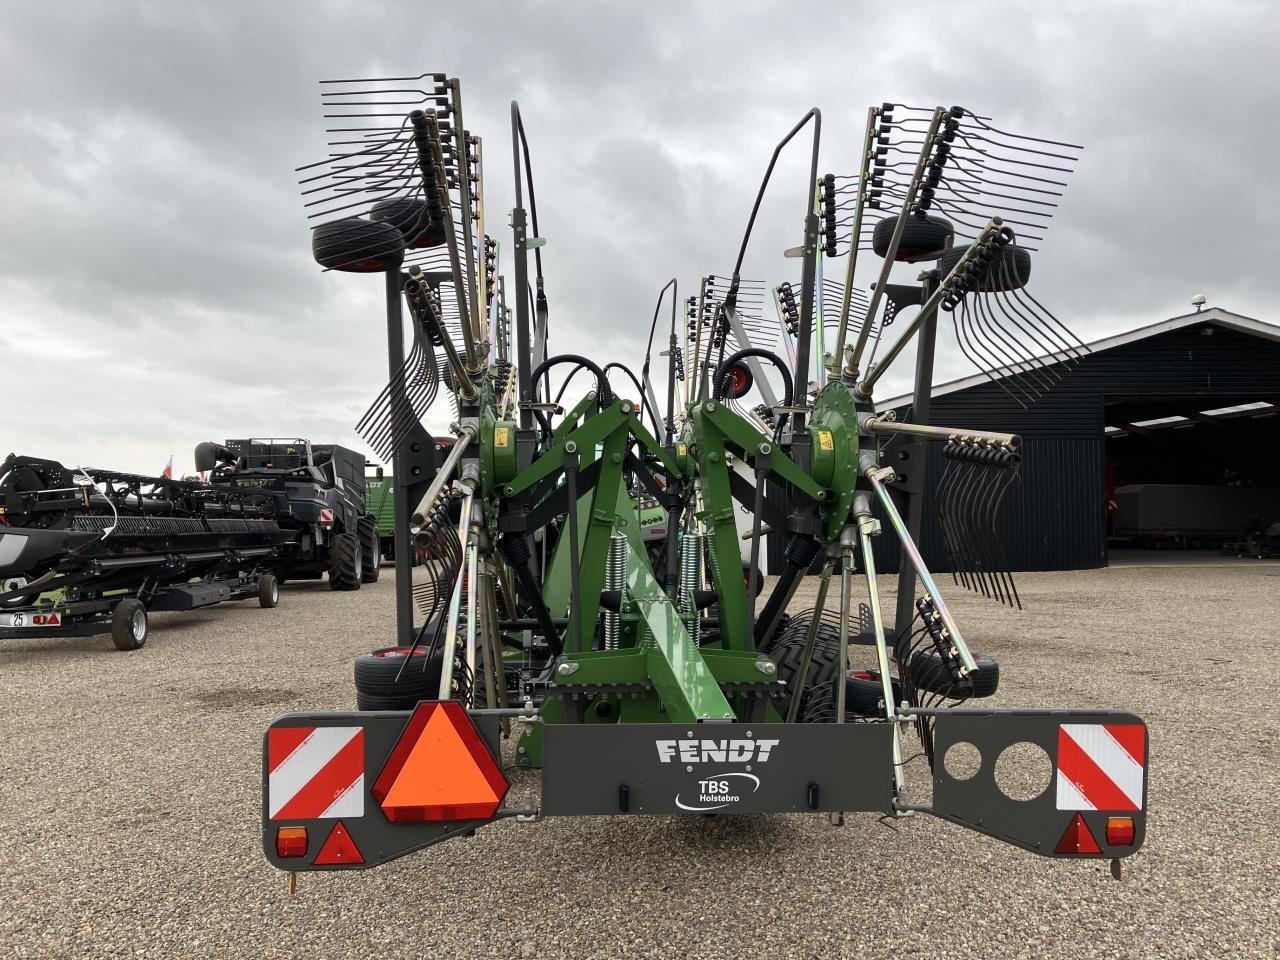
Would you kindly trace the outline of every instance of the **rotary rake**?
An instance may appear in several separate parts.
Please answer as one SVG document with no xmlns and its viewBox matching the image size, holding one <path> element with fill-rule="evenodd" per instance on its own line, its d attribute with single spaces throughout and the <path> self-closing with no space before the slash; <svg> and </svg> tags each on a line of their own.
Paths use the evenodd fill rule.
<svg viewBox="0 0 1280 960">
<path fill-rule="evenodd" d="M 518 105 L 510 107 L 514 188 L 508 278 L 501 275 L 498 241 L 484 234 L 482 140 L 464 128 L 458 81 L 430 75 L 326 84 L 326 103 L 344 107 L 330 157 L 304 171 L 315 258 L 326 269 L 384 275 L 390 382 L 362 423 L 395 460 L 397 556 L 406 556 L 411 535 L 430 557 L 415 584 L 409 564 L 397 564 L 397 641 L 356 662 L 358 713 L 289 714 L 270 725 L 264 744 L 264 848 L 269 861 L 287 871 L 370 867 L 498 820 L 570 815 L 823 812 L 839 823 L 849 810 L 939 817 L 1043 855 L 1121 859 L 1137 851 L 1145 833 L 1146 725 L 1127 711 L 961 709 L 996 692 L 999 665 L 973 650 L 916 546 L 928 499 L 941 512 L 956 582 L 1007 603 L 1020 603 L 996 537 L 1000 505 L 1017 475 L 1018 436 L 930 424 L 929 397 L 939 309 L 955 319 L 961 349 L 977 362 L 1009 368 L 1028 402 L 1067 370 L 1080 345 L 1026 290 L 1032 252 L 1078 149 L 1005 132 L 964 108 L 871 107 L 857 175 L 819 175 L 821 112 L 811 109 L 774 149 L 729 276 L 707 274 L 683 301 L 675 279 L 660 291 L 639 376 L 623 364 L 546 351 L 550 314 L 528 143 Z M 780 152 L 804 132 L 812 136 L 800 244 L 787 252 L 801 274 L 776 286 L 740 277 L 753 227 Z M 905 417 L 876 406 L 876 384 L 910 344 L 916 345 L 915 396 Z M 427 441 L 421 415 L 442 384 L 455 402 L 454 442 L 444 454 Z M 895 612 L 883 609 L 874 542 L 887 535 L 902 549 Z M 663 549 L 650 550 L 641 534 L 640 505 L 659 504 L 666 520 Z M 665 392 L 651 380 L 652 345 L 670 299 Z M 944 445 L 947 470 L 931 484 L 922 468 L 904 476 L 888 463 L 924 463 L 931 443 Z M 781 539 L 783 566 L 766 595 L 760 572 L 764 536 Z M 511 797 L 503 761 L 541 771 L 531 792 Z M 1029 750 L 1041 759 L 1032 788 L 1008 772 L 1009 759 Z M 890 282 L 894 264 L 918 264 L 916 283 Z M 816 603 L 801 604 L 796 591 L 815 569 Z M 857 262 L 868 251 L 879 259 L 869 285 Z M 928 774 L 909 784 L 907 767 L 920 755 Z M 405 311 L 414 339 L 404 351 Z"/>
</svg>

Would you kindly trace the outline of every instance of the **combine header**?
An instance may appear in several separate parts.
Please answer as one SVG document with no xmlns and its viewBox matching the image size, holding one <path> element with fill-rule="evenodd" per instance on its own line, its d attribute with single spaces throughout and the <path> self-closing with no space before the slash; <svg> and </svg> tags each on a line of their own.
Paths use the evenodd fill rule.
<svg viewBox="0 0 1280 960">
<path fill-rule="evenodd" d="M 271 725 L 264 740 L 264 848 L 269 861 L 285 871 L 370 867 L 504 818 L 618 814 L 825 813 L 929 814 L 1050 857 L 1123 859 L 1144 841 L 1147 735 L 1143 720 L 1122 710 L 998 709 L 979 705 L 998 688 L 999 665 L 974 649 L 915 545 L 927 501 L 942 512 L 956 582 L 1016 606 L 1020 601 L 995 535 L 1000 499 L 1018 478 L 1019 437 L 930 424 L 929 403 L 938 316 L 950 317 L 959 349 L 982 368 L 1013 365 L 1017 375 L 1001 381 L 1028 403 L 1052 386 L 1083 347 L 1027 290 L 1032 254 L 1080 148 L 1006 132 L 965 108 L 872 107 L 852 176 L 819 173 L 821 113 L 810 110 L 774 150 L 729 274 L 706 275 L 683 303 L 673 280 L 661 290 L 641 370 L 576 354 L 547 355 L 550 309 L 528 147 L 518 106 L 510 109 L 515 181 L 509 277 L 498 272 L 499 243 L 485 233 L 483 141 L 465 128 L 458 81 L 435 75 L 325 84 L 332 157 L 302 171 L 316 260 L 327 269 L 385 276 L 390 381 L 361 423 L 369 442 L 394 461 L 397 557 L 407 554 L 411 533 L 428 558 L 416 575 L 397 564 L 397 644 L 358 658 L 355 679 L 362 712 L 287 715 Z M 812 143 L 792 257 L 800 274 L 774 287 L 740 276 L 753 227 L 780 152 L 804 132 Z M 915 393 L 908 423 L 877 407 L 876 387 L 909 345 L 915 348 Z M 884 609 L 873 544 L 879 536 L 899 541 L 902 558 L 894 614 Z M 455 407 L 454 444 L 439 452 L 420 421 L 444 385 Z M 766 596 L 759 562 L 765 534 L 785 543 L 783 567 Z M 650 381 L 650 353 L 669 293 L 665 378 Z M 517 797 L 506 779 L 510 763 L 541 770 L 533 789 Z M 925 476 L 925 444 L 944 444 L 949 466 L 942 477 Z M 640 514 L 657 506 L 662 536 L 650 542 Z M 797 588 L 816 566 L 816 602 L 800 604 Z M 898 263 L 917 264 L 915 283 L 891 282 Z"/>
<path fill-rule="evenodd" d="M 279 596 L 278 580 L 268 571 L 288 536 L 275 522 L 251 511 L 239 496 L 194 482 L 100 470 L 68 469 L 58 462 L 11 454 L 0 467 L 0 638 L 89 635 L 109 632 L 118 650 L 142 648 L 149 634 L 149 611 L 188 610 L 220 602 L 257 596 L 263 607 L 276 607 Z"/>
</svg>

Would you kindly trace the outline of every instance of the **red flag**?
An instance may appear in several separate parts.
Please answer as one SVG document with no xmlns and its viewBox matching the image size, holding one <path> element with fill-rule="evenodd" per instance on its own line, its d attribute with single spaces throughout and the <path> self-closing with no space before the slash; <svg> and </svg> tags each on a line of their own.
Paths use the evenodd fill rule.
<svg viewBox="0 0 1280 960">
<path fill-rule="evenodd" d="M 171 453 L 163 471 L 162 476 L 167 479 L 172 479 L 172 455 Z"/>
</svg>

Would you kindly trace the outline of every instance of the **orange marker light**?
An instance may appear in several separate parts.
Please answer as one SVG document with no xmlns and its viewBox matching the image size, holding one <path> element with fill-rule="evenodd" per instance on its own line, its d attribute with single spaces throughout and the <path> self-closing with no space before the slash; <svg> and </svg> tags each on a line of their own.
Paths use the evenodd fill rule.
<svg viewBox="0 0 1280 960">
<path fill-rule="evenodd" d="M 1135 839 L 1135 826 L 1134 819 L 1129 816 L 1108 817 L 1106 827 L 1106 841 L 1109 846 L 1132 846 Z"/>
<path fill-rule="evenodd" d="M 282 858 L 295 858 L 305 856 L 308 845 L 307 829 L 303 827 L 281 827 L 277 829 L 276 848 L 278 856 Z"/>
</svg>

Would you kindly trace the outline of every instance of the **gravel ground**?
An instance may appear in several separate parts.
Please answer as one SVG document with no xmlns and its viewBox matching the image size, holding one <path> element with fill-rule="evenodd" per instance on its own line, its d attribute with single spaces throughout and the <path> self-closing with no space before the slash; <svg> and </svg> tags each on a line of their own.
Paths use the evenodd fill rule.
<svg viewBox="0 0 1280 960">
<path fill-rule="evenodd" d="M 353 594 L 332 594 L 322 585 L 289 585 L 277 610 L 230 604 L 192 615 L 157 615 L 147 647 L 133 654 L 116 653 L 107 638 L 0 644 L 0 689 L 6 706 L 0 776 L 0 957 L 352 957 L 825 957 L 1275 957 L 1280 951 L 1280 831 L 1274 805 L 1280 786 L 1280 665 L 1254 641 L 1275 612 L 1280 564 L 1241 562 L 1020 576 L 1026 612 L 1011 612 L 952 590 L 953 604 L 977 647 L 1002 661 L 1002 705 L 1128 706 L 1145 716 L 1152 730 L 1148 843 L 1116 884 L 1103 863 L 1052 862 L 926 817 L 885 825 L 860 814 L 839 830 L 815 815 L 754 818 L 592 818 L 524 826 L 507 821 L 367 873 L 302 875 L 295 897 L 259 853 L 261 731 L 280 712 L 352 707 L 351 659 L 391 634 L 391 577 Z"/>
</svg>

